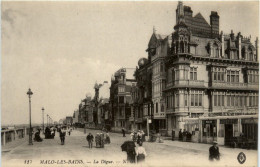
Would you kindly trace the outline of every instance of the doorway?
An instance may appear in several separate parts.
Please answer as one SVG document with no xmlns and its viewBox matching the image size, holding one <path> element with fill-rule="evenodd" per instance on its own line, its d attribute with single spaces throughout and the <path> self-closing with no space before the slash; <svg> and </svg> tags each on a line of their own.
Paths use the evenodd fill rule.
<svg viewBox="0 0 260 167">
<path fill-rule="evenodd" d="M 225 124 L 225 139 L 224 137 L 225 141 L 225 145 L 231 146 L 230 145 L 231 141 L 232 143 L 233 135 L 233 124 Z"/>
</svg>

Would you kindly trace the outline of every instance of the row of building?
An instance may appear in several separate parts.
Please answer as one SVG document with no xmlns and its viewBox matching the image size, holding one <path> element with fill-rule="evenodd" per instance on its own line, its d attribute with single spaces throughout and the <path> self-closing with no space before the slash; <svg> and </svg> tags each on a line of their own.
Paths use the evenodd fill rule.
<svg viewBox="0 0 260 167">
<path fill-rule="evenodd" d="M 95 98 L 87 97 L 79 104 L 79 108 L 74 112 L 73 119 L 78 124 L 92 128 L 101 128 L 105 127 L 110 130 L 119 131 L 124 127 L 127 131 L 143 129 L 146 133 L 147 130 L 161 133 L 162 135 L 178 137 L 180 129 L 188 131 L 192 134 L 192 141 L 197 142 L 211 143 L 213 140 L 217 140 L 220 145 L 228 144 L 233 138 L 241 135 L 253 141 L 257 141 L 259 73 L 258 52 L 258 38 L 251 44 L 251 37 L 245 37 L 240 33 L 234 34 L 232 30 L 230 34 L 225 34 L 219 30 L 219 24 L 220 18 L 217 12 L 212 11 L 210 17 L 210 25 L 200 13 L 193 15 L 193 12 L 189 6 L 184 6 L 182 2 L 179 2 L 176 11 L 176 22 L 173 33 L 166 35 L 159 34 L 154 30 L 146 49 L 147 57 L 139 59 L 137 68 L 122 68 L 115 72 L 111 79 L 111 83 L 95 84 Z"/>
</svg>

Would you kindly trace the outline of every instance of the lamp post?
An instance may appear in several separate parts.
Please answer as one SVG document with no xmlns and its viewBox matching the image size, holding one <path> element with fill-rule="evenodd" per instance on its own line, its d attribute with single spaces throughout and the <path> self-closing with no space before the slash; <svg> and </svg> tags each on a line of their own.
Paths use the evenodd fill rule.
<svg viewBox="0 0 260 167">
<path fill-rule="evenodd" d="M 32 134 L 31 119 L 31 95 L 33 95 L 33 93 L 29 87 L 28 93 L 27 91 L 27 94 L 29 98 L 29 122 L 30 126 L 29 137 L 29 145 L 33 145 L 32 140 Z"/>
<path fill-rule="evenodd" d="M 49 123 L 48 119 L 49 115 L 47 113 L 47 127 L 49 126 L 48 123 L 49 125 L 48 121 Z"/>
<path fill-rule="evenodd" d="M 42 107 L 42 112 L 43 124 L 42 126 L 43 130 L 43 135 L 44 133 L 44 107 Z"/>
</svg>

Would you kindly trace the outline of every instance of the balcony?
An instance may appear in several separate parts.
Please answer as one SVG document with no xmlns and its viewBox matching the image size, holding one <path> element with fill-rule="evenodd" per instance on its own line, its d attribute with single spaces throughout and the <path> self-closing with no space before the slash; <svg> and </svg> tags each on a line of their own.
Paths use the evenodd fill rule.
<svg viewBox="0 0 260 167">
<path fill-rule="evenodd" d="M 166 77 L 166 73 L 164 72 L 160 72 L 156 74 L 153 74 L 152 78 L 153 80 L 160 77 L 160 78 L 165 79 Z"/>
<path fill-rule="evenodd" d="M 134 117 L 129 117 L 129 121 L 132 122 L 134 121 Z"/>
<path fill-rule="evenodd" d="M 215 81 L 211 83 L 211 88 L 223 89 L 227 89 L 242 90 L 258 90 L 259 88 L 259 87 L 258 83 L 239 83 L 223 82 L 219 82 Z"/>
<path fill-rule="evenodd" d="M 143 118 L 137 118 L 136 121 L 136 123 L 142 123 L 143 122 Z"/>
<path fill-rule="evenodd" d="M 205 80 L 176 80 L 173 82 L 167 83 L 166 86 L 166 91 L 167 89 L 178 88 L 186 87 L 197 88 L 207 88 L 207 83 L 203 81 Z"/>
</svg>

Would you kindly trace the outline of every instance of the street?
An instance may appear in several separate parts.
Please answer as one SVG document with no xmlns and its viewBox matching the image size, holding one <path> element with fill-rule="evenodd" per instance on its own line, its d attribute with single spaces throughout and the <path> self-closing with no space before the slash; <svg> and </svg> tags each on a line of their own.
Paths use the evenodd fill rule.
<svg viewBox="0 0 260 167">
<path fill-rule="evenodd" d="M 105 146 L 105 148 L 95 148 L 95 142 L 93 148 L 89 149 L 83 129 L 77 129 L 72 132 L 71 136 L 66 135 L 65 145 L 60 144 L 59 134 L 57 132 L 54 139 L 44 139 L 43 142 L 34 142 L 32 146 L 28 145 L 28 136 L 26 140 L 21 139 L 20 143 L 12 147 L 7 145 L 2 148 L 2 166 L 6 167 L 13 166 L 44 166 L 46 167 L 53 166 L 126 166 L 130 164 L 125 163 L 126 157 L 126 152 L 121 152 L 121 144 L 125 141 L 131 139 L 128 133 L 126 137 L 122 137 L 122 134 L 116 133 L 110 133 L 111 143 Z M 236 149 L 223 147 L 220 146 L 221 160 L 217 162 L 208 162 L 208 150 L 210 145 L 206 144 L 182 142 L 176 141 L 164 140 L 164 143 L 154 143 L 146 142 L 142 145 L 145 147 L 147 154 L 145 165 L 150 166 L 201 166 L 202 163 L 206 166 L 255 166 L 257 163 L 257 150 Z M 241 165 L 237 160 L 237 156 L 240 152 L 244 152 L 246 156 L 246 159 L 245 163 Z M 96 133 L 101 131 L 87 129 L 87 133 L 91 132 L 95 136 Z"/>
</svg>

